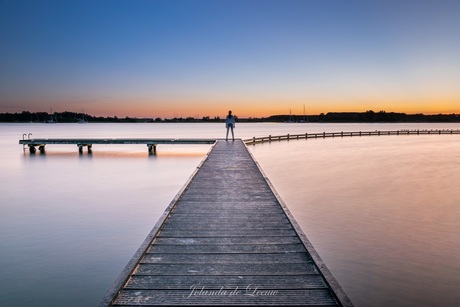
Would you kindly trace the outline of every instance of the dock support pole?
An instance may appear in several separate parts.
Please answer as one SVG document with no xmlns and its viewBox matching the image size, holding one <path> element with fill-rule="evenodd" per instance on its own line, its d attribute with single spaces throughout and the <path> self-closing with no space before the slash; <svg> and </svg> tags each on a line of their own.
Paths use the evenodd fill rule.
<svg viewBox="0 0 460 307">
<path fill-rule="evenodd" d="M 148 144 L 147 147 L 148 145 L 148 150 L 149 154 L 150 154 L 156 155 L 156 148 L 157 144 Z"/>
<path fill-rule="evenodd" d="M 36 149 L 34 145 L 29 145 L 29 151 L 31 154 L 35 154 L 36 153 Z"/>
<path fill-rule="evenodd" d="M 88 154 L 92 154 L 92 144 L 77 144 L 77 145 L 79 149 L 79 153 L 82 154 L 83 154 L 83 147 L 85 147 L 86 145 L 88 152 Z"/>
<path fill-rule="evenodd" d="M 45 145 L 43 144 L 39 146 L 39 150 L 41 154 L 45 154 Z"/>
</svg>

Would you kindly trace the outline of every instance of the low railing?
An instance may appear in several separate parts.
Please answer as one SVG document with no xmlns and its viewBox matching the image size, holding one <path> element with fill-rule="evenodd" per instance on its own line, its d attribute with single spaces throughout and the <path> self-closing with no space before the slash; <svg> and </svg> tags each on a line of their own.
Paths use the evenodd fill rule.
<svg viewBox="0 0 460 307">
<path fill-rule="evenodd" d="M 270 135 L 266 137 L 254 137 L 250 139 L 244 139 L 245 144 L 250 145 L 267 142 L 289 140 L 293 140 L 315 138 L 329 138 L 342 137 L 365 136 L 397 135 L 430 135 L 453 134 L 460 134 L 460 129 L 453 130 L 453 129 L 419 129 L 415 130 L 405 130 L 383 131 L 377 130 L 373 131 L 337 132 L 308 133 L 300 134 L 291 134 L 274 136 Z"/>
</svg>

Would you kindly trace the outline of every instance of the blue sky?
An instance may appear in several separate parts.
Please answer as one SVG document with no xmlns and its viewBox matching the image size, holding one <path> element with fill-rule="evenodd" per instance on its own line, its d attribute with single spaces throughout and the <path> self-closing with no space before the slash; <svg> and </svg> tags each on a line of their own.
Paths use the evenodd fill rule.
<svg viewBox="0 0 460 307">
<path fill-rule="evenodd" d="M 0 0 L 0 112 L 39 111 L 81 111 L 98 115 L 173 117 L 174 113 L 186 116 L 223 116 L 229 108 L 241 116 L 264 116 L 273 114 L 302 113 L 304 104 L 308 112 L 384 110 L 412 113 L 460 113 L 460 0 L 425 1 L 421 0 L 377 1 L 373 0 L 233 1 L 142 1 L 98 0 L 90 1 Z"/>
</svg>

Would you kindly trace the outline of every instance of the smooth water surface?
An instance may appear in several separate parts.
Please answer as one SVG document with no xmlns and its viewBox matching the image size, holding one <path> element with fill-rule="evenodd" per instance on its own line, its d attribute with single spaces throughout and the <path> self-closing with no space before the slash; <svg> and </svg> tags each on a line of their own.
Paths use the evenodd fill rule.
<svg viewBox="0 0 460 307">
<path fill-rule="evenodd" d="M 132 137 L 194 137 L 224 137 L 223 124 L 0 124 L 0 268 L 0 306 L 95 306 L 130 259 L 163 212 L 209 150 L 210 145 L 158 145 L 158 156 L 148 156 L 146 145 L 94 145 L 92 154 L 79 154 L 75 145 L 48 145 L 45 155 L 24 153 L 18 142 L 23 133 L 32 133 L 34 138 L 71 137 L 94 137 L 109 138 Z M 333 274 L 357 306 L 455 306 L 460 299 L 457 289 L 460 282 L 460 245 L 458 233 L 460 217 L 460 193 L 455 185 L 459 181 L 460 135 L 446 136 L 401 136 L 361 137 L 291 141 L 249 146 L 252 152 Z M 260 124 L 236 124 L 236 137 L 247 138 L 262 136 L 314 132 L 386 130 L 427 128 L 458 129 L 459 124 Z"/>
</svg>

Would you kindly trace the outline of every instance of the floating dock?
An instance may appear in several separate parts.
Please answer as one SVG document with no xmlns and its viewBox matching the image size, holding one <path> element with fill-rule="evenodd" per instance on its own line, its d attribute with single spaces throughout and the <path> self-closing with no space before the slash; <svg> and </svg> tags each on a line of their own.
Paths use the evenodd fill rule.
<svg viewBox="0 0 460 307">
<path fill-rule="evenodd" d="M 187 183 L 168 207 L 134 256 L 98 306 L 200 305 L 263 305 L 352 306 L 351 302 L 320 258 L 290 213 L 241 140 L 230 141 L 218 140 Z"/>
<path fill-rule="evenodd" d="M 28 134 L 24 134 L 22 140 L 18 140 L 20 145 L 21 143 L 24 147 L 28 146 L 30 153 L 34 153 L 37 151 L 36 146 L 42 154 L 45 152 L 45 145 L 52 144 L 70 144 L 77 145 L 80 153 L 82 153 L 85 146 L 89 152 L 90 152 L 94 144 L 104 145 L 111 144 L 143 144 L 147 145 L 149 153 L 156 154 L 156 146 L 159 144 L 212 144 L 216 142 L 216 139 L 179 139 L 155 138 L 157 139 L 143 138 L 53 138 L 31 139 L 29 134 L 27 139 L 25 138 Z"/>
</svg>

